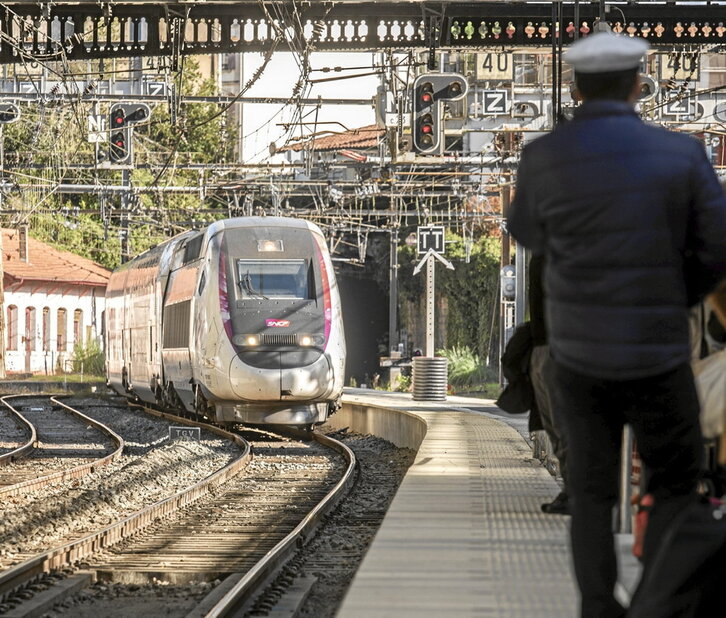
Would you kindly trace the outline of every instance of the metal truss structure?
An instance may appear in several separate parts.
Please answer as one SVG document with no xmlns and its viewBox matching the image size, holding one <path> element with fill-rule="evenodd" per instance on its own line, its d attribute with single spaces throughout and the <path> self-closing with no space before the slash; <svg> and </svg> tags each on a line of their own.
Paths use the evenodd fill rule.
<svg viewBox="0 0 726 618">
<path fill-rule="evenodd" d="M 699 3 L 661 2 L 613 2 L 577 0 L 566 2 L 377 2 L 311 2 L 265 1 L 152 3 L 143 1 L 101 3 L 81 0 L 74 2 L 21 2 L 0 4 L 0 63 L 26 62 L 30 59 L 48 60 L 227 53 L 312 46 L 321 51 L 399 49 L 449 47 L 465 48 L 550 46 L 556 38 L 565 44 L 592 31 L 594 22 L 603 19 L 614 31 L 646 38 L 655 46 L 726 45 L 726 2 L 707 0 Z"/>
</svg>

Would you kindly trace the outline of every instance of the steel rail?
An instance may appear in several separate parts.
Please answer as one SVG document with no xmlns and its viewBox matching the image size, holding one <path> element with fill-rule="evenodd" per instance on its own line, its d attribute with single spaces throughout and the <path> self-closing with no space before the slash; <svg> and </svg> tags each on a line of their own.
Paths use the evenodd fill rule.
<svg viewBox="0 0 726 618">
<path fill-rule="evenodd" d="M 65 481 L 71 479 L 78 479 L 93 473 L 97 468 L 111 463 L 121 457 L 125 442 L 121 436 L 105 425 L 75 409 L 63 403 L 51 395 L 50 401 L 60 406 L 97 429 L 111 438 L 116 443 L 116 449 L 110 454 L 98 459 L 66 469 L 61 470 L 0 488 L 0 496 L 9 496 L 36 490 L 59 481 Z M 3 403 L 20 416 L 18 412 L 2 397 Z M 7 397 L 29 397 L 28 395 L 14 395 Z M 30 397 L 38 398 L 34 395 Z"/>
<path fill-rule="evenodd" d="M 34 450 L 37 439 L 37 433 L 34 425 L 27 420 L 23 415 L 12 407 L 6 400 L 9 397 L 1 397 L 0 402 L 7 407 L 20 423 L 26 425 L 30 432 L 30 437 L 26 443 L 11 451 L 0 456 L 0 465 L 5 465 L 13 461 L 26 455 Z"/>
<path fill-rule="evenodd" d="M 26 584 L 36 576 L 60 568 L 70 566 L 79 561 L 119 542 L 133 535 L 146 527 L 207 495 L 213 489 L 219 486 L 237 474 L 247 465 L 251 456 L 249 443 L 237 435 L 207 424 L 144 408 L 149 413 L 175 422 L 199 427 L 231 440 L 243 449 L 241 455 L 224 467 L 191 486 L 159 502 L 150 505 L 115 523 L 88 535 L 55 548 L 48 550 L 13 567 L 0 574 L 0 595 Z"/>
<path fill-rule="evenodd" d="M 344 475 L 335 486 L 311 512 L 285 537 L 273 548 L 250 570 L 240 576 L 238 581 L 206 614 L 206 618 L 219 618 L 228 615 L 241 605 L 249 601 L 259 591 L 259 587 L 270 579 L 287 560 L 290 555 L 302 544 L 315 528 L 323 516 L 330 511 L 349 490 L 353 484 L 356 461 L 354 453 L 343 443 L 318 433 L 313 433 L 313 438 L 320 443 L 335 450 L 344 456 L 348 464 Z M 188 616 L 198 616 L 194 610 Z"/>
</svg>

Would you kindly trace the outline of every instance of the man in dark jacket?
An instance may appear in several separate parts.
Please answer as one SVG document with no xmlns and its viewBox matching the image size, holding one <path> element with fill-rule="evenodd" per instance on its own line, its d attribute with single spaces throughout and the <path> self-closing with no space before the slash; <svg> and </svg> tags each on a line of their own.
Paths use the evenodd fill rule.
<svg viewBox="0 0 726 618">
<path fill-rule="evenodd" d="M 574 67 L 577 88 L 584 101 L 571 121 L 525 147 L 518 170 L 517 191 L 507 226 L 519 243 L 546 256 L 545 299 L 550 350 L 554 360 L 557 403 L 567 434 L 572 551 L 583 616 L 621 616 L 625 612 L 613 595 L 617 572 L 611 522 L 618 489 L 619 455 L 623 424 L 633 426 L 639 452 L 649 473 L 646 489 L 656 497 L 645 540 L 644 568 L 647 572 L 651 555 L 671 514 L 693 500 L 701 461 L 701 435 L 698 418 L 699 406 L 689 362 L 688 306 L 726 274 L 726 199 L 702 146 L 691 137 L 644 124 L 633 109 L 639 89 L 638 66 L 648 46 L 643 40 L 602 32 L 574 43 L 564 58 Z"/>
</svg>

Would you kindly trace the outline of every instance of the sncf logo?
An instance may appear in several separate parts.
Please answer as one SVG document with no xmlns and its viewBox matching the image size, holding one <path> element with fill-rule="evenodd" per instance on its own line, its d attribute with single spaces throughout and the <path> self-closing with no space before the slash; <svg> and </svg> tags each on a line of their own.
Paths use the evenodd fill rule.
<svg viewBox="0 0 726 618">
<path fill-rule="evenodd" d="M 266 319 L 265 323 L 267 327 L 290 327 L 290 320 L 270 319 Z"/>
</svg>

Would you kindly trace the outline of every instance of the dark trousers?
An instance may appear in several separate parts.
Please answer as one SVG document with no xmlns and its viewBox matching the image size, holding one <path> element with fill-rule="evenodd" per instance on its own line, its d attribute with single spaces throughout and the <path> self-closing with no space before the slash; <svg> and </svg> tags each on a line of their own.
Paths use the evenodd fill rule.
<svg viewBox="0 0 726 618">
<path fill-rule="evenodd" d="M 554 387 L 554 364 L 550 355 L 549 345 L 533 346 L 530 362 L 530 375 L 542 424 L 551 442 L 554 453 L 558 460 L 560 472 L 565 485 L 565 493 L 567 490 L 567 445 L 566 436 L 561 425 L 560 413 L 555 405 L 553 393 Z"/>
<path fill-rule="evenodd" d="M 694 498 L 703 451 L 699 421 L 699 404 L 690 365 L 686 364 L 664 374 L 635 380 L 613 381 L 580 375 L 555 363 L 557 401 L 567 436 L 569 464 L 568 489 L 570 496 L 572 552 L 575 574 L 581 593 L 581 616 L 588 618 L 622 616 L 624 611 L 613 595 L 617 577 L 617 565 L 612 531 L 613 511 L 618 495 L 619 464 L 622 430 L 626 422 L 632 426 L 638 450 L 647 471 L 647 491 L 655 496 L 655 505 L 650 515 L 644 546 L 644 569 L 648 570 L 649 560 L 672 515 Z"/>
</svg>

